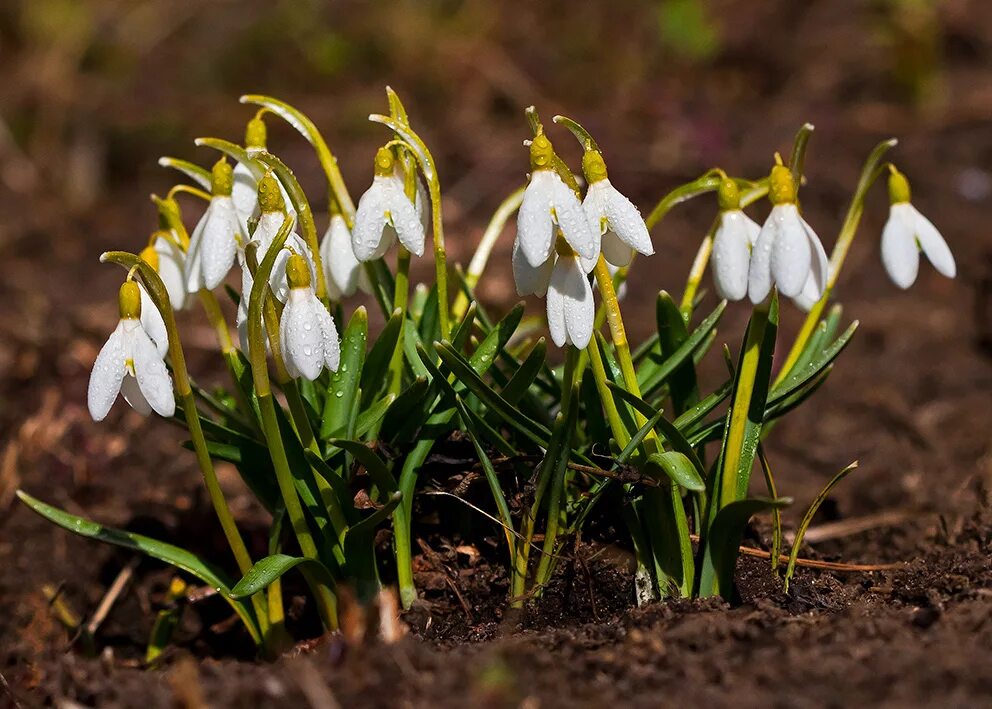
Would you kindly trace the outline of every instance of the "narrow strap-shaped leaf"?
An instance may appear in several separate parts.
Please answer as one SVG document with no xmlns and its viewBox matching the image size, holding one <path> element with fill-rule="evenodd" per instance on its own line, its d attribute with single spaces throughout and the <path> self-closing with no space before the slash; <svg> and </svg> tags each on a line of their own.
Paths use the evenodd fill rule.
<svg viewBox="0 0 992 709">
<path fill-rule="evenodd" d="M 353 431 L 349 433 L 355 438 L 362 438 L 372 430 L 375 426 L 386 414 L 397 397 L 397 394 L 389 393 L 372 404 L 353 419 L 355 424 Z"/>
<path fill-rule="evenodd" d="M 652 397 L 666 381 L 669 376 L 689 358 L 697 348 L 704 344 L 709 334 L 713 331 L 726 309 L 727 301 L 722 301 L 682 343 L 673 354 L 656 363 L 652 362 L 650 357 L 642 364 L 638 374 L 638 378 L 643 397 Z"/>
<path fill-rule="evenodd" d="M 795 366 L 788 378 L 773 388 L 769 395 L 769 403 L 776 403 L 789 395 L 817 376 L 836 359 L 849 343 L 859 324 L 858 320 L 854 321 L 840 337 L 812 357 L 803 367 Z M 827 327 L 824 325 L 824 335 Z"/>
<path fill-rule="evenodd" d="M 41 501 L 18 489 L 16 493 L 20 500 L 36 513 L 63 528 L 78 535 L 143 553 L 189 573 L 220 593 L 226 598 L 241 620 L 257 645 L 261 645 L 262 640 L 254 614 L 247 604 L 230 598 L 230 584 L 224 572 L 188 550 L 138 534 L 104 526 L 91 520 L 68 513 Z"/>
<path fill-rule="evenodd" d="M 389 469 L 388 465 L 370 448 L 362 442 L 343 439 L 331 439 L 331 444 L 348 452 L 365 467 L 370 477 L 380 490 L 391 493 L 398 489 L 397 481 Z"/>
<path fill-rule="evenodd" d="M 818 509 L 827 498 L 834 487 L 851 473 L 858 468 L 858 461 L 854 461 L 836 474 L 817 495 L 808 508 L 796 532 L 790 551 L 789 558 L 784 577 L 784 591 L 788 592 L 790 581 L 794 573 L 797 560 L 804 536 Z"/>
<path fill-rule="evenodd" d="M 231 599 L 241 599 L 249 597 L 262 590 L 289 571 L 298 566 L 303 565 L 329 587 L 334 588 L 335 582 L 333 576 L 323 564 L 315 559 L 304 557 L 297 557 L 279 553 L 265 557 L 254 564 L 245 575 L 226 595 Z"/>
<path fill-rule="evenodd" d="M 368 320 L 365 308 L 361 306 L 354 311 L 341 339 L 339 369 L 331 375 L 326 395 L 320 430 L 321 439 L 327 439 L 332 433 L 344 427 L 359 389 L 366 355 Z"/>
<path fill-rule="evenodd" d="M 366 407 L 385 387 L 387 381 L 386 372 L 404 321 L 403 312 L 397 308 L 386 323 L 367 355 L 362 373 L 360 386 L 363 392 L 363 403 Z"/>
<path fill-rule="evenodd" d="M 705 397 L 699 402 L 674 420 L 673 425 L 681 431 L 689 431 L 700 421 L 710 413 L 731 394 L 733 387 L 733 379 L 728 379 L 716 390 Z"/>
<path fill-rule="evenodd" d="M 500 394 L 509 404 L 514 405 L 527 393 L 544 364 L 546 359 L 547 347 L 546 340 L 542 337 L 534 345 L 524 360 L 512 375 Z"/>
<path fill-rule="evenodd" d="M 693 492 L 700 492 L 706 489 L 705 482 L 690 459 L 682 453 L 677 451 L 668 451 L 659 453 L 655 453 L 649 456 L 645 470 L 647 474 L 657 479 L 661 477 L 653 472 L 660 471 L 666 476 L 679 485 Z"/>
<path fill-rule="evenodd" d="M 668 358 L 675 355 L 689 337 L 685 321 L 678 306 L 664 289 L 658 296 L 656 306 L 656 316 L 661 357 Z M 675 416 L 680 415 L 699 400 L 699 394 L 694 364 L 690 359 L 673 370 L 667 382 Z"/>
<path fill-rule="evenodd" d="M 705 540 L 704 562 L 700 575 L 699 595 L 704 597 L 717 593 L 727 600 L 732 602 L 734 598 L 734 575 L 740 545 L 747 522 L 753 515 L 776 507 L 781 508 L 791 504 L 792 500 L 788 497 L 775 499 L 756 498 L 733 501 L 722 508 L 715 516 Z"/>
</svg>

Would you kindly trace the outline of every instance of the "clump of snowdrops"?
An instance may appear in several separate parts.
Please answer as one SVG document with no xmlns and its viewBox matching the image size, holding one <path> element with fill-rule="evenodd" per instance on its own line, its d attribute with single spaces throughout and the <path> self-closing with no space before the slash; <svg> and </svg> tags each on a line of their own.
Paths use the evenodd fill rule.
<svg viewBox="0 0 992 709">
<path fill-rule="evenodd" d="M 149 554 L 224 596 L 263 655 L 274 654 L 287 643 L 281 577 L 294 568 L 303 575 L 324 627 L 336 629 L 341 593 L 368 604 L 388 585 L 396 585 L 403 608 L 417 600 L 410 529 L 427 459 L 453 438 L 470 440 L 491 502 L 470 507 L 505 551 L 513 607 L 539 597 L 563 557 L 563 547 L 594 514 L 608 512 L 626 527 L 619 542 L 635 551 L 637 600 L 734 594 L 734 571 L 743 532 L 752 515 L 771 510 L 774 528 L 771 571 L 789 586 L 803 532 L 819 502 L 855 465 L 842 469 L 809 507 L 786 562 L 779 566 L 782 535 L 778 510 L 792 501 L 778 495 L 762 443 L 775 421 L 806 401 L 824 381 L 856 329 L 830 300 L 872 184 L 885 177 L 892 209 L 881 239 L 881 258 L 894 283 L 905 289 L 915 281 L 922 252 L 940 273 L 953 278 L 955 262 L 939 232 L 911 205 L 909 181 L 884 157 L 896 141 L 879 143 L 866 161 L 830 258 L 799 206 L 804 157 L 812 125 L 800 129 L 787 162 L 775 153 L 768 175 L 739 178 L 716 168 L 663 196 L 645 218 L 608 178 L 607 153 L 575 120 L 555 116 L 562 139 L 574 135 L 584 152 L 579 174 L 561 159 L 536 111 L 526 110 L 531 132 L 520 161 L 527 180 L 498 207 L 466 271 L 447 264 L 439 170 L 395 93 L 387 89 L 389 113 L 369 117 L 388 131 L 373 159 L 371 184 L 355 204 L 329 147 L 313 123 L 299 110 L 266 95 L 241 97 L 260 108 L 248 123 L 243 145 L 213 137 L 195 143 L 220 155 L 210 168 L 170 157 L 159 161 L 188 178 L 162 198 L 153 195 L 159 221 L 143 249 L 103 253 L 102 261 L 124 267 L 119 322 L 95 360 L 87 400 L 94 420 L 104 419 L 120 394 L 140 414 L 156 413 L 185 427 L 231 557 L 205 560 L 191 551 L 71 515 L 21 492 L 19 497 L 35 511 L 72 532 Z M 629 274 L 652 278 L 647 258 L 665 246 L 650 235 L 672 207 L 694 197 L 713 200 L 715 215 L 677 301 L 664 289 L 657 294 L 657 332 L 634 348 L 627 341 L 619 295 Z M 512 267 L 518 293 L 543 297 L 553 352 L 522 304 L 498 317 L 473 296 L 495 244 L 517 212 Z M 322 236 L 310 202 L 289 167 L 267 146 L 266 121 L 284 119 L 312 145 L 327 177 L 329 198 Z M 212 324 L 231 383 L 227 389 L 206 391 L 196 386 L 187 369 L 175 313 L 195 308 Z M 216 461 L 231 462 L 272 519 L 267 550 L 248 548 L 216 478 Z M 716 327 L 727 307 L 752 307 L 746 332 L 723 349 L 728 373 L 715 387 L 699 380 L 696 366 L 718 340 Z M 424 258 L 428 233 L 433 240 L 434 283 L 410 289 L 410 259 Z M 808 312 L 793 342 L 779 341 L 779 311 L 790 306 Z M 358 290 L 372 294 L 386 325 L 371 335 L 365 308 L 348 306 Z M 159 652 L 176 621 L 159 615 L 148 656 Z M 192 231 L 179 198 L 206 203 Z M 700 287 L 709 266 L 719 303 L 709 306 Z M 761 469 L 767 495 L 749 498 L 752 469 Z M 224 313 L 226 299 L 237 312 L 235 335 Z"/>
</svg>

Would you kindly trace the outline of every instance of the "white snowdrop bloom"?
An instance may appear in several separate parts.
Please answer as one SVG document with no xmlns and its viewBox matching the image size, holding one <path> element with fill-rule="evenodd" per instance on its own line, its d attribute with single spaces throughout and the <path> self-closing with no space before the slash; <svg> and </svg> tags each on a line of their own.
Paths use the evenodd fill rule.
<svg viewBox="0 0 992 709">
<path fill-rule="evenodd" d="M 195 228 L 191 237 L 186 263 L 187 291 L 194 294 L 203 288 L 214 289 L 221 283 L 233 265 L 242 229 L 231 195 L 232 183 L 232 168 L 223 158 L 214 165 L 212 172 L 212 196 L 209 206 Z"/>
<path fill-rule="evenodd" d="M 809 312 L 813 307 L 823 296 L 824 288 L 811 271 L 811 273 L 800 294 L 792 299 L 799 308 L 805 312 Z M 829 280 L 830 272 L 829 263 L 828 261 L 827 278 Z M 826 259 L 826 254 L 824 253 L 822 258 Z"/>
<path fill-rule="evenodd" d="M 539 267 L 547 261 L 553 250 L 555 242 L 555 224 L 560 228 L 565 240 L 580 257 L 587 259 L 595 258 L 599 254 L 601 241 L 599 232 L 594 229 L 573 190 L 566 185 L 552 167 L 554 153 L 550 141 L 541 133 L 533 139 L 530 148 L 531 177 L 518 212 L 517 236 L 523 256 L 532 267 Z"/>
<path fill-rule="evenodd" d="M 915 282 L 919 269 L 921 250 L 937 271 L 948 278 L 954 278 L 956 274 L 956 262 L 946 242 L 935 226 L 910 203 L 910 185 L 904 175 L 893 168 L 889 178 L 890 214 L 882 232 L 881 252 L 883 263 L 892 281 L 900 288 L 906 289 Z"/>
<path fill-rule="evenodd" d="M 720 298 L 732 301 L 739 301 L 748 295 L 748 281 L 752 249 L 762 228 L 740 209 L 740 201 L 738 188 L 732 180 L 723 179 L 717 192 L 721 211 L 718 224 L 714 235 L 711 261 L 715 288 Z"/>
<path fill-rule="evenodd" d="M 155 268 L 162 280 L 168 293 L 173 310 L 178 311 L 185 309 L 191 300 L 186 285 L 186 253 L 178 246 L 178 237 L 174 231 L 167 234 L 162 233 L 156 237 L 151 249 L 155 254 L 157 262 L 150 264 Z"/>
<path fill-rule="evenodd" d="M 557 255 L 553 252 L 545 262 L 536 267 L 530 265 L 520 247 L 519 239 L 515 239 L 512 254 L 512 267 L 516 289 L 519 295 L 524 296 L 533 294 L 542 297 L 546 294 L 551 278 L 554 265 Z"/>
<path fill-rule="evenodd" d="M 595 314 L 593 291 L 586 273 L 579 259 L 567 246 L 563 248 L 559 245 L 546 296 L 548 326 L 552 340 L 559 348 L 569 344 L 581 349 L 588 345 L 593 333 Z"/>
<path fill-rule="evenodd" d="M 280 321 L 280 344 L 287 371 L 293 378 L 302 377 L 311 381 L 316 379 L 325 367 L 336 372 L 340 359 L 340 341 L 333 319 L 328 311 L 316 296 L 312 288 L 310 270 L 303 256 L 295 254 L 287 262 L 287 277 L 291 287 L 289 297 Z"/>
<path fill-rule="evenodd" d="M 333 213 L 329 225 L 319 246 L 319 251 L 324 272 L 328 293 L 332 299 L 337 300 L 354 295 L 359 288 L 365 292 L 371 292 L 371 287 L 361 264 L 354 254 L 351 236 L 344 218 L 340 213 Z"/>
<path fill-rule="evenodd" d="M 583 157 L 583 168 L 589 186 L 583 204 L 590 226 L 601 235 L 601 248 L 603 256 L 610 264 L 620 267 L 629 265 L 635 251 L 647 255 L 653 254 L 654 250 L 645 222 L 636 206 L 613 186 L 607 176 L 606 166 L 601 154 L 594 150 L 587 150 Z"/>
<path fill-rule="evenodd" d="M 138 284 L 141 303 L 139 319 L 144 330 L 156 346 L 157 351 L 163 359 L 166 355 L 169 348 L 167 328 L 163 317 L 143 285 Z"/>
<path fill-rule="evenodd" d="M 394 171 L 395 160 L 389 148 L 380 148 L 375 157 L 375 172 L 372 184 L 360 199 L 356 212 L 355 222 L 351 237 L 354 255 L 360 262 L 381 258 L 391 246 L 395 236 L 406 249 L 416 256 L 422 256 L 424 252 L 425 233 L 423 223 L 415 205 L 405 194 L 402 181 L 396 178 Z"/>
<path fill-rule="evenodd" d="M 770 214 L 761 229 L 752 250 L 748 284 L 748 294 L 753 303 L 760 303 L 767 297 L 774 284 L 784 297 L 794 298 L 802 292 L 811 276 L 815 283 L 807 295 L 820 299 L 825 288 L 828 275 L 828 264 L 825 253 L 816 234 L 800 215 L 795 200 L 795 187 L 791 173 L 787 167 L 777 165 L 772 169 L 770 195 L 773 206 Z"/>
<path fill-rule="evenodd" d="M 152 410 L 164 417 L 171 417 L 176 410 L 172 381 L 159 348 L 145 329 L 140 319 L 142 312 L 142 294 L 137 284 L 129 281 L 121 286 L 119 298 L 121 319 L 96 358 L 88 385 L 88 406 L 91 417 L 98 422 L 106 417 L 119 393 L 136 411 L 147 416 Z"/>
</svg>

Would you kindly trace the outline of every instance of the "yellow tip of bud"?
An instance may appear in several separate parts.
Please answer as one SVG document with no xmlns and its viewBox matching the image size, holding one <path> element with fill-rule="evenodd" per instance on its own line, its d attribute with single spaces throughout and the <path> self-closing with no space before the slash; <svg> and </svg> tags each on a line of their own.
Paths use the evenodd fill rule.
<svg viewBox="0 0 992 709">
<path fill-rule="evenodd" d="M 721 211 L 730 211 L 740 209 L 740 194 L 739 189 L 734 181 L 728 178 L 721 179 L 718 189 L 718 203 Z"/>
<path fill-rule="evenodd" d="M 147 246 L 140 252 L 139 257 L 155 270 L 158 271 L 159 263 L 159 256 L 154 246 L 154 242 Z"/>
<path fill-rule="evenodd" d="M 392 176 L 394 172 L 395 159 L 391 150 L 385 146 L 378 149 L 374 162 L 375 176 Z"/>
<path fill-rule="evenodd" d="M 285 212 L 285 203 L 278 183 L 271 171 L 265 174 L 258 183 L 258 200 L 261 213 L 281 212 Z"/>
<path fill-rule="evenodd" d="M 607 178 L 607 170 L 605 162 L 600 152 L 596 150 L 586 150 L 582 159 L 582 165 L 584 174 L 588 183 L 592 184 Z"/>
<path fill-rule="evenodd" d="M 309 288 L 311 283 L 311 278 L 310 269 L 306 258 L 298 254 L 294 254 L 289 257 L 286 266 L 286 272 L 288 283 L 291 288 Z"/>
<path fill-rule="evenodd" d="M 256 116 L 247 123 L 245 137 L 245 147 L 248 149 L 262 149 L 266 148 L 267 142 L 267 128 L 264 120 Z"/>
<path fill-rule="evenodd" d="M 230 196 L 232 191 L 233 183 L 233 170 L 231 166 L 223 156 L 213 166 L 211 172 L 211 180 L 212 194 L 215 196 Z"/>
<path fill-rule="evenodd" d="M 543 133 L 539 133 L 532 141 L 530 147 L 530 164 L 531 170 L 550 169 L 554 154 L 553 146 L 550 141 Z"/>
<path fill-rule="evenodd" d="M 890 166 L 890 174 L 888 182 L 888 189 L 891 204 L 906 203 L 911 201 L 911 190 L 909 182 L 905 175 L 898 171 L 894 166 Z"/>
<path fill-rule="evenodd" d="M 769 179 L 770 184 L 769 193 L 769 198 L 773 205 L 795 203 L 796 195 L 795 183 L 791 171 L 785 166 L 780 164 L 776 164 L 771 171 Z"/>
<path fill-rule="evenodd" d="M 139 287 L 134 281 L 125 281 L 122 285 L 119 291 L 119 309 L 121 319 L 139 319 L 141 312 L 141 299 Z"/>
</svg>

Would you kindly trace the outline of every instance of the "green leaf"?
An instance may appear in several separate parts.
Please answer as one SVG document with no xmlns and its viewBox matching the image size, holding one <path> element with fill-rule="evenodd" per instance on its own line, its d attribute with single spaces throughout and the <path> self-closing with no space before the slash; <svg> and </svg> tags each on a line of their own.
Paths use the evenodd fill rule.
<svg viewBox="0 0 992 709">
<path fill-rule="evenodd" d="M 387 381 L 386 373 L 404 321 L 403 312 L 396 308 L 368 353 L 362 372 L 360 386 L 363 393 L 363 406 L 367 406 L 385 388 Z"/>
<path fill-rule="evenodd" d="M 690 459 L 682 453 L 677 451 L 669 451 L 661 453 L 654 453 L 647 458 L 646 473 L 657 479 L 662 479 L 662 476 L 657 474 L 657 470 L 679 485 L 693 492 L 700 492 L 706 489 L 705 482 Z"/>
<path fill-rule="evenodd" d="M 273 582 L 295 567 L 304 565 L 329 587 L 334 589 L 335 583 L 334 578 L 325 566 L 316 559 L 305 557 L 296 557 L 279 553 L 264 558 L 255 563 L 244 576 L 226 595 L 231 599 L 241 599 L 249 597 L 266 588 Z"/>
<path fill-rule="evenodd" d="M 814 356 L 803 366 L 796 365 L 793 369 L 788 378 L 773 388 L 769 395 L 769 404 L 777 403 L 799 389 L 820 374 L 836 359 L 849 343 L 859 324 L 858 320 L 854 321 L 837 340 Z M 822 326 L 824 335 L 826 331 L 825 322 Z"/>
<path fill-rule="evenodd" d="M 710 413 L 731 394 L 733 387 L 733 380 L 728 378 L 720 387 L 675 419 L 673 423 L 680 431 L 687 432 Z"/>
<path fill-rule="evenodd" d="M 666 359 L 674 356 L 689 337 L 685 322 L 678 306 L 666 291 L 661 291 L 657 297 L 656 316 L 661 357 Z M 699 400 L 699 395 L 695 367 L 690 359 L 672 371 L 667 383 L 673 406 L 675 416 L 680 415 Z"/>
<path fill-rule="evenodd" d="M 638 373 L 638 380 L 642 394 L 646 398 L 651 397 L 657 393 L 671 375 L 677 369 L 690 358 L 695 350 L 705 344 L 708 337 L 715 328 L 726 308 L 727 302 L 723 300 L 682 343 L 670 356 L 656 358 L 649 354 L 648 360 L 643 363 Z"/>
<path fill-rule="evenodd" d="M 807 510 L 798 528 L 790 550 L 789 559 L 784 578 L 784 592 L 788 592 L 790 581 L 794 573 L 797 560 L 804 536 L 818 509 L 827 498 L 834 487 L 851 473 L 858 468 L 858 462 L 854 461 L 836 474 L 818 494 Z"/>
<path fill-rule="evenodd" d="M 226 575 L 222 571 L 193 553 L 177 546 L 156 540 L 146 536 L 104 526 L 85 518 L 70 514 L 34 498 L 19 489 L 16 493 L 20 500 L 39 515 L 75 534 L 139 552 L 185 571 L 216 590 L 226 598 L 246 627 L 257 645 L 261 645 L 262 639 L 253 612 L 247 604 L 229 598 L 230 586 Z"/>
<path fill-rule="evenodd" d="M 377 453 L 362 442 L 343 439 L 331 439 L 331 444 L 346 451 L 362 464 L 377 487 L 384 492 L 391 493 L 398 489 L 397 481 L 390 471 L 386 463 L 379 457 Z"/>
<path fill-rule="evenodd" d="M 371 431 L 374 427 L 385 415 L 397 398 L 397 395 L 389 393 L 371 405 L 365 410 L 359 414 L 355 420 L 354 433 L 354 437 L 361 438 Z"/>
<path fill-rule="evenodd" d="M 355 310 L 341 339 L 341 352 L 338 370 L 331 375 L 325 402 L 320 430 L 320 438 L 325 441 L 334 432 L 345 428 L 355 399 L 358 394 L 365 362 L 368 326 L 368 320 L 365 308 L 361 306 Z"/>
<path fill-rule="evenodd" d="M 753 515 L 768 510 L 788 506 L 792 502 L 791 498 L 766 499 L 762 498 L 753 498 L 733 501 L 722 508 L 715 516 L 705 540 L 704 562 L 700 577 L 699 595 L 705 597 L 717 593 L 730 602 L 734 602 L 734 574 L 740 546 L 746 525 Z"/>
</svg>

